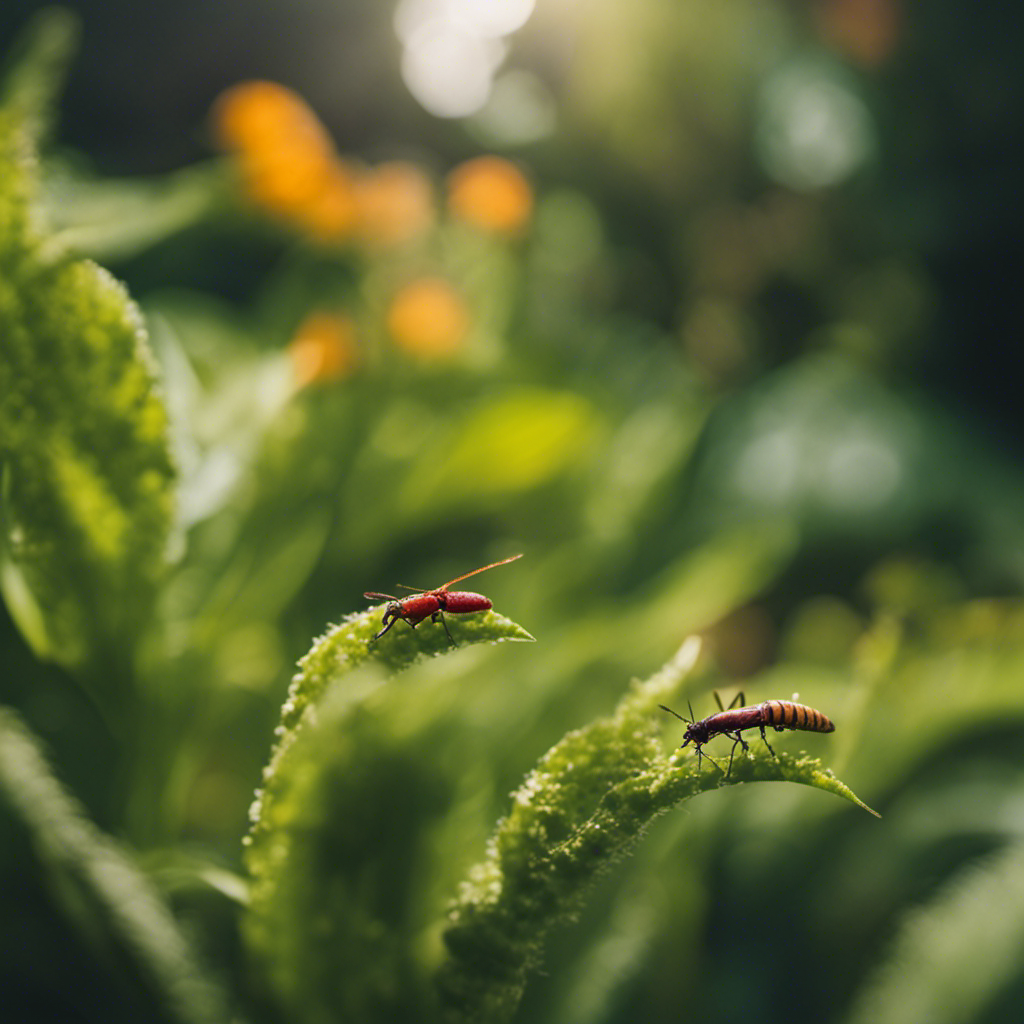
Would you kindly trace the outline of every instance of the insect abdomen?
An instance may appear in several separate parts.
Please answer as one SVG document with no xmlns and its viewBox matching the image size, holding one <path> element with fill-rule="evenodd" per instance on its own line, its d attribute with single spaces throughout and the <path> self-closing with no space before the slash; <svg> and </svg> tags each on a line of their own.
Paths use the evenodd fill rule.
<svg viewBox="0 0 1024 1024">
<path fill-rule="evenodd" d="M 444 610 L 450 613 L 463 614 L 486 610 L 492 608 L 492 601 L 485 596 L 477 593 L 469 592 L 452 591 L 444 593 Z"/>
<path fill-rule="evenodd" d="M 786 729 L 821 732 L 833 732 L 835 727 L 831 720 L 821 712 L 807 706 L 789 701 L 769 700 L 761 704 L 764 711 L 764 724 L 773 726 L 777 729 Z"/>
</svg>

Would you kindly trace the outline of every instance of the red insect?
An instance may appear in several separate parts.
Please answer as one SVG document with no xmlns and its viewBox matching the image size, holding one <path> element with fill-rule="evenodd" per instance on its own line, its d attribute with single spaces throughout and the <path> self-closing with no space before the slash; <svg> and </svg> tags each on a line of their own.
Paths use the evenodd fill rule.
<svg viewBox="0 0 1024 1024">
<path fill-rule="evenodd" d="M 436 589 L 418 592 L 404 598 L 398 598 L 383 593 L 371 592 L 364 593 L 365 598 L 373 600 L 386 600 L 390 601 L 383 615 L 383 627 L 372 639 L 377 640 L 382 636 L 399 620 L 405 621 L 413 628 L 429 617 L 432 622 L 441 622 L 453 647 L 455 643 L 442 613 L 466 614 L 487 610 L 493 606 L 490 599 L 479 593 L 447 590 L 451 585 L 495 567 L 500 566 L 521 558 L 523 554 L 517 554 L 466 573 L 451 580 Z"/>
<path fill-rule="evenodd" d="M 716 735 L 722 734 L 734 740 L 726 776 L 730 775 L 735 747 L 740 744 L 745 752 L 750 747 L 740 734 L 743 729 L 759 728 L 762 739 L 773 756 L 777 756 L 767 740 L 765 732 L 767 726 L 781 732 L 787 729 L 822 732 L 833 732 L 835 727 L 829 718 L 822 713 L 805 705 L 783 700 L 768 700 L 757 705 L 735 708 L 736 703 L 744 704 L 744 696 L 741 691 L 727 709 L 723 707 L 717 691 L 715 697 L 720 711 L 698 721 L 687 719 L 663 705 L 658 706 L 688 724 L 681 749 L 693 741 L 698 757 L 699 770 L 703 746 Z M 709 755 L 702 754 L 719 767 Z"/>
</svg>

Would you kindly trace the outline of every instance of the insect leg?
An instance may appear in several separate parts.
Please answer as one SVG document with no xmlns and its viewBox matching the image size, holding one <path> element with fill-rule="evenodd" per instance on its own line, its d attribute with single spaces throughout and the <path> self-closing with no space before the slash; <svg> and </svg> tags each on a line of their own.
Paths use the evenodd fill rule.
<svg viewBox="0 0 1024 1024">
<path fill-rule="evenodd" d="M 390 606 L 385 611 L 383 618 L 383 627 L 378 633 L 373 636 L 372 641 L 378 640 L 391 629 L 395 622 L 402 618 L 401 614 L 397 611 L 393 611 Z"/>
<path fill-rule="evenodd" d="M 701 757 L 708 759 L 720 772 L 722 770 L 719 764 L 702 750 L 702 745 L 696 743 L 695 747 L 698 757 L 698 771 L 700 771 L 701 765 Z"/>
<path fill-rule="evenodd" d="M 745 696 L 743 691 L 739 691 L 727 707 L 723 705 L 719 692 L 715 689 L 714 694 L 716 702 L 720 711 L 730 710 L 735 707 L 739 706 L 741 707 L 745 705 Z"/>
<path fill-rule="evenodd" d="M 777 755 L 768 742 L 766 737 L 764 724 L 760 726 L 761 738 L 772 755 L 777 758 Z M 777 731 L 784 731 L 782 728 L 776 727 Z"/>
<path fill-rule="evenodd" d="M 736 746 L 740 745 L 744 751 L 749 751 L 749 746 L 738 730 L 735 734 L 727 732 L 723 734 L 734 739 L 733 746 L 730 753 L 729 767 L 726 773 L 726 777 L 730 776 Z"/>
<path fill-rule="evenodd" d="M 457 646 L 448 627 L 442 611 L 438 610 L 431 617 L 431 621 L 435 623 L 440 621 L 444 628 L 450 642 L 453 646 Z"/>
<path fill-rule="evenodd" d="M 727 737 L 734 740 L 734 749 L 736 745 L 741 745 L 744 751 L 749 751 L 749 745 L 742 736 L 738 729 L 735 733 L 729 732 L 722 733 Z"/>
</svg>

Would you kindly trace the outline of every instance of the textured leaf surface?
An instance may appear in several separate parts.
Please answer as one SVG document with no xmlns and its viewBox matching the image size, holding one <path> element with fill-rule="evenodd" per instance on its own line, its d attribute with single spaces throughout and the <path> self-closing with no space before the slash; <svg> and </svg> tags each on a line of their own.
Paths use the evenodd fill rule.
<svg viewBox="0 0 1024 1024">
<path fill-rule="evenodd" d="M 35 144 L 47 132 L 54 118 L 57 97 L 78 42 L 79 23 L 76 15 L 68 9 L 52 7 L 42 11 L 33 18 L 15 46 L 10 68 L 0 86 L 0 107 L 17 109 Z"/>
<path fill-rule="evenodd" d="M 430 993 L 422 936 L 432 908 L 443 908 L 444 896 L 437 896 L 428 884 L 432 874 L 445 874 L 438 857 L 437 829 L 445 830 L 456 783 L 439 752 L 451 739 L 452 724 L 426 695 L 402 688 L 391 676 L 416 661 L 452 650 L 441 625 L 424 622 L 415 631 L 400 622 L 378 642 L 371 639 L 380 628 L 383 605 L 345 619 L 314 644 L 293 681 L 278 732 L 278 742 L 253 809 L 246 859 L 253 883 L 244 931 L 276 994 L 298 1020 L 388 1020 L 400 1012 L 421 1013 Z M 449 616 L 449 627 L 460 648 L 473 643 L 533 640 L 525 630 L 493 611 L 464 617 Z"/>
<path fill-rule="evenodd" d="M 0 110 L 0 464 L 3 470 L 2 525 L 6 548 L 1 579 L 10 610 L 40 654 L 70 666 L 127 647 L 147 613 L 162 569 L 171 519 L 170 489 L 175 476 L 167 445 L 167 424 L 140 314 L 123 287 L 99 266 L 53 250 L 35 207 L 36 163 L 28 120 L 19 103 Z"/>
<path fill-rule="evenodd" d="M 567 735 L 548 752 L 513 797 L 512 809 L 491 837 L 486 860 L 476 867 L 452 910 L 445 940 L 450 956 L 438 975 L 442 1001 L 453 1020 L 485 1022 L 508 1020 L 518 1004 L 530 969 L 538 963 L 545 938 L 552 927 L 572 917 L 579 909 L 592 880 L 629 852 L 654 818 L 701 791 L 753 781 L 789 781 L 824 789 L 869 809 L 814 759 L 755 749 L 736 758 L 728 780 L 717 767 L 698 768 L 690 753 L 663 755 L 657 705 L 675 692 L 689 656 L 685 644 L 675 662 L 624 698 L 613 715 Z"/>
<path fill-rule="evenodd" d="M 379 630 L 385 604 L 347 617 L 321 637 L 299 663 L 299 672 L 293 677 L 277 732 L 277 744 L 264 775 L 264 789 L 259 793 L 251 811 L 252 826 L 249 842 L 258 837 L 265 826 L 264 816 L 266 800 L 270 798 L 277 783 L 278 768 L 302 727 L 304 716 L 315 713 L 316 704 L 330 685 L 341 682 L 344 677 L 368 661 L 388 672 L 398 672 L 421 658 L 439 656 L 452 648 L 441 625 L 426 622 L 414 631 L 399 622 L 380 642 L 372 639 Z M 534 641 L 533 637 L 522 627 L 491 610 L 464 618 L 448 617 L 449 628 L 458 644 L 509 641 Z"/>
<path fill-rule="evenodd" d="M 252 826 L 247 841 L 252 865 L 260 866 L 261 858 L 255 844 L 273 824 L 267 810 L 278 788 L 290 785 L 283 768 L 288 750 L 299 735 L 306 719 L 315 715 L 317 703 L 331 685 L 344 683 L 344 678 L 368 661 L 385 673 L 398 672 L 422 658 L 440 655 L 452 650 L 446 634 L 439 624 L 425 623 L 413 631 L 400 622 L 378 642 L 372 639 L 379 630 L 385 604 L 347 617 L 321 637 L 299 663 L 299 672 L 293 677 L 277 731 L 277 744 L 264 774 L 264 786 L 257 796 L 250 813 Z M 463 618 L 448 616 L 449 628 L 458 644 L 509 641 L 530 641 L 534 639 L 526 630 L 492 610 Z"/>
</svg>

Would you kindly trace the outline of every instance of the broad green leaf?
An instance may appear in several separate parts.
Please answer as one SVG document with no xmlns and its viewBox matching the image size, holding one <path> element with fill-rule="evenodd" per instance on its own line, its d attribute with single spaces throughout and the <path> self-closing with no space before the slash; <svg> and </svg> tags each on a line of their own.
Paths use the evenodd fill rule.
<svg viewBox="0 0 1024 1024">
<path fill-rule="evenodd" d="M 437 440 L 438 458 L 421 461 L 407 479 L 399 499 L 403 508 L 449 508 L 467 500 L 494 499 L 539 487 L 583 461 L 601 433 L 602 424 L 596 410 L 582 397 L 566 392 L 523 388 L 483 403 Z"/>
<path fill-rule="evenodd" d="M 256 846 L 264 830 L 272 825 L 267 819 L 268 808 L 278 785 L 289 785 L 279 774 L 288 750 L 295 741 L 307 720 L 316 714 L 317 703 L 330 686 L 342 683 L 347 676 L 368 661 L 388 673 L 396 673 L 420 659 L 447 653 L 451 648 L 446 634 L 439 624 L 422 623 L 415 631 L 399 621 L 381 640 L 372 640 L 380 629 L 384 604 L 347 617 L 321 637 L 299 663 L 299 672 L 293 677 L 277 732 L 277 745 L 264 775 L 264 788 L 258 795 L 251 812 L 252 828 L 246 844 L 251 846 L 251 865 L 261 862 Z M 491 609 L 482 613 L 464 617 L 448 616 L 449 628 L 457 644 L 510 641 L 530 641 L 534 639 L 526 630 Z"/>
<path fill-rule="evenodd" d="M 294 1020 L 388 1020 L 400 1014 L 426 1020 L 441 1012 L 456 1020 L 505 1020 L 512 1013 L 549 930 L 579 909 L 593 879 L 631 849 L 653 818 L 690 796 L 724 784 L 722 771 L 706 762 L 700 772 L 690 754 L 665 756 L 659 701 L 672 699 L 695 663 L 700 643 L 690 640 L 663 671 L 625 697 L 614 715 L 568 734 L 545 756 L 513 797 L 513 808 L 496 830 L 485 861 L 464 882 L 441 939 L 445 902 L 455 892 L 448 861 L 468 851 L 450 849 L 462 821 L 466 766 L 487 753 L 474 748 L 472 726 L 437 685 L 429 694 L 403 687 L 388 675 L 418 657 L 448 649 L 442 629 L 402 631 L 389 648 L 390 633 L 372 646 L 367 640 L 379 626 L 379 610 L 347 619 L 318 643 L 303 662 L 284 711 L 277 750 L 265 777 L 263 797 L 256 803 L 247 859 L 253 881 L 245 933 L 275 993 Z M 756 781 L 793 781 L 820 788 L 862 804 L 813 759 L 756 750 L 736 758 L 728 784 Z M 514 625 L 486 614 L 451 623 L 458 641 L 526 638 Z"/>
<path fill-rule="evenodd" d="M 141 316 L 122 286 L 97 264 L 72 258 L 51 243 L 36 209 L 37 173 L 29 126 L 19 104 L 0 110 L 0 465 L 2 469 L 2 585 L 10 610 L 39 654 L 67 665 L 124 659 L 146 617 L 163 567 L 171 517 L 170 492 L 174 474 L 167 443 L 167 422 Z"/>
<path fill-rule="evenodd" d="M 425 961 L 437 962 L 426 933 L 442 911 L 447 894 L 436 893 L 432 880 L 446 872 L 436 859 L 449 844 L 438 842 L 438 833 L 458 827 L 460 819 L 451 820 L 460 760 L 453 752 L 462 749 L 466 726 L 457 715 L 447 714 L 443 677 L 431 695 L 405 687 L 391 676 L 416 661 L 452 650 L 442 626 L 425 621 L 414 631 L 402 622 L 376 642 L 383 606 L 346 618 L 320 639 L 303 659 L 283 709 L 278 741 L 253 810 L 246 859 L 253 885 L 243 932 L 275 994 L 295 1020 L 389 1020 L 421 1010 L 431 991 Z M 460 648 L 474 643 L 533 640 L 526 631 L 493 611 L 449 619 L 449 627 Z"/>
<path fill-rule="evenodd" d="M 571 918 L 579 909 L 592 881 L 630 851 L 654 818 L 696 794 L 723 786 L 759 781 L 792 781 L 837 794 L 870 811 L 851 791 L 811 758 L 757 749 L 737 756 L 727 779 L 716 767 L 699 768 L 688 754 L 663 755 L 657 704 L 672 696 L 694 659 L 693 644 L 684 646 L 675 660 L 646 684 L 636 686 L 620 703 L 614 714 L 568 734 L 546 754 L 513 797 L 512 808 L 493 833 L 485 860 L 474 869 L 452 908 L 444 938 L 450 956 L 437 975 L 442 1005 L 453 1021 L 490 1022 L 508 1020 L 517 1006 L 530 970 L 536 966 L 550 928 Z"/>
<path fill-rule="evenodd" d="M 55 777 L 36 740 L 14 712 L 0 706 L 0 796 L 24 824 L 52 883 L 55 903 L 68 915 L 104 958 L 111 957 L 133 974 L 152 999 L 153 1019 L 163 1019 L 166 1012 L 183 1024 L 219 1024 L 228 1019 L 225 996 L 199 963 L 189 942 L 158 892 L 125 851 L 87 819 L 83 809 Z"/>
</svg>

